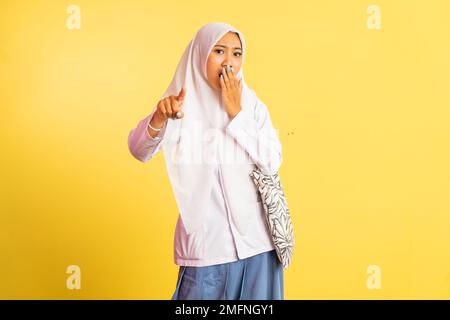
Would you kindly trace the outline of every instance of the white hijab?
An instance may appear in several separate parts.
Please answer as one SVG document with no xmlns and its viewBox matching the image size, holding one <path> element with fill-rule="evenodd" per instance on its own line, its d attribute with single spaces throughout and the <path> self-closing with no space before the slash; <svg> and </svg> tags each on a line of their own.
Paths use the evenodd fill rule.
<svg viewBox="0 0 450 320">
<path fill-rule="evenodd" d="M 220 166 L 225 177 L 231 175 L 226 172 L 231 172 L 240 176 L 248 175 L 250 168 L 248 155 L 232 138 L 225 134 L 225 129 L 230 120 L 222 104 L 220 91 L 213 89 L 207 82 L 207 59 L 212 49 L 219 40 L 229 31 L 238 33 L 242 46 L 242 66 L 236 77 L 242 80 L 241 108 L 248 110 L 253 114 L 257 99 L 256 94 L 245 83 L 243 72 L 243 66 L 246 49 L 244 38 L 238 30 L 226 23 L 208 23 L 198 30 L 195 36 L 187 46 L 177 67 L 171 83 L 161 99 L 172 95 L 177 96 L 183 86 L 187 90 L 182 108 L 185 117 L 175 120 L 169 119 L 163 141 L 163 145 L 166 167 L 178 206 L 179 212 L 188 235 L 200 227 L 209 204 L 212 182 L 215 166 Z M 252 183 L 249 177 L 244 177 L 246 183 Z M 233 183 L 229 177 L 227 183 Z M 238 188 L 233 191 L 238 193 Z"/>
</svg>

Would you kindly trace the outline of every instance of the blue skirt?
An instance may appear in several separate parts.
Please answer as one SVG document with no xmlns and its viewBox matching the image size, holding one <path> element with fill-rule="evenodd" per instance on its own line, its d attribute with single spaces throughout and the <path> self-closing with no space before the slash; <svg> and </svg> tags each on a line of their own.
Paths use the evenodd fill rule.
<svg viewBox="0 0 450 320">
<path fill-rule="evenodd" d="M 282 263 L 278 260 L 275 249 L 244 259 L 228 263 L 202 267 L 180 266 L 176 288 L 171 300 L 284 300 L 284 279 Z"/>
</svg>

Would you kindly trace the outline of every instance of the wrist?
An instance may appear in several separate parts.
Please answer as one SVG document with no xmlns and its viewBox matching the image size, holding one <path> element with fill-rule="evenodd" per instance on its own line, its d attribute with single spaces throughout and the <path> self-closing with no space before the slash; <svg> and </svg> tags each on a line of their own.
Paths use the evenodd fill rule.
<svg viewBox="0 0 450 320">
<path fill-rule="evenodd" d="M 232 119 L 233 118 L 241 111 L 241 107 L 240 106 L 238 107 L 233 109 L 233 111 L 229 113 L 229 115 Z"/>
<path fill-rule="evenodd" d="M 150 122 L 149 123 L 151 126 L 157 129 L 162 129 L 162 128 L 167 120 L 162 119 L 159 114 L 160 113 L 156 112 L 155 113 L 152 118 Z"/>
</svg>

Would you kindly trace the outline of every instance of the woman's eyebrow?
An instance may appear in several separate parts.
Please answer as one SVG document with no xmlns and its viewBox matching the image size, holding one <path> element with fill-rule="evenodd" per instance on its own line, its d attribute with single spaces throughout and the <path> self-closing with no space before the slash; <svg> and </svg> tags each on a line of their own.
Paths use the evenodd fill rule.
<svg viewBox="0 0 450 320">
<path fill-rule="evenodd" d="M 221 45 L 215 45 L 215 47 L 220 47 L 229 48 L 227 46 Z M 234 47 L 234 49 L 237 49 L 242 50 L 240 47 Z"/>
</svg>

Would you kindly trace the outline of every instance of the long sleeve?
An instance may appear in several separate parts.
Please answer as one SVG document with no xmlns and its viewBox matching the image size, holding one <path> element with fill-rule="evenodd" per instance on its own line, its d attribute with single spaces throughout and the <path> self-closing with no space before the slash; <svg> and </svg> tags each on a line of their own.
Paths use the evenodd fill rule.
<svg viewBox="0 0 450 320">
<path fill-rule="evenodd" d="M 250 157 L 263 173 L 268 174 L 273 174 L 277 173 L 282 161 L 282 149 L 281 144 L 278 138 L 278 134 L 272 124 L 267 106 L 259 100 L 255 108 L 254 116 L 248 111 L 243 109 L 231 120 L 226 129 L 226 133 L 235 138 L 238 144 L 247 151 Z"/>
<path fill-rule="evenodd" d="M 131 130 L 128 136 L 128 146 L 131 153 L 136 159 L 140 161 L 145 163 L 158 153 L 162 146 L 161 140 L 162 142 L 167 126 L 167 121 L 156 137 L 152 137 L 148 132 L 147 127 L 153 116 L 156 111 L 156 108 L 152 113 L 138 123 L 137 127 Z"/>
</svg>

